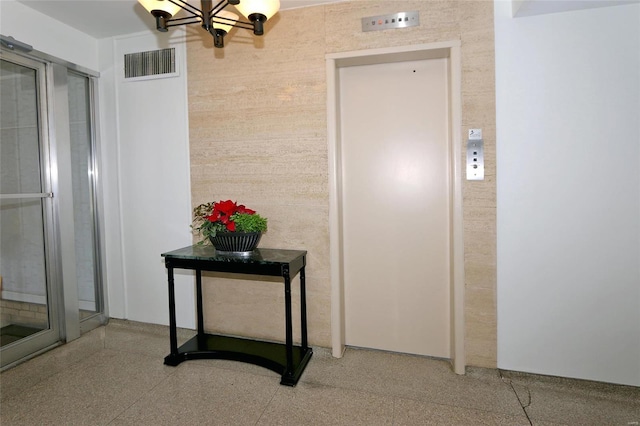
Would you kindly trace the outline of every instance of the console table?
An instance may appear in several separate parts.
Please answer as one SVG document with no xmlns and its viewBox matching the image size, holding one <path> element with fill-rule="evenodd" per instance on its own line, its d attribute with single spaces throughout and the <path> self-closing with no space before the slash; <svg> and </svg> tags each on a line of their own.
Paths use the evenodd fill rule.
<svg viewBox="0 0 640 426">
<path fill-rule="evenodd" d="M 281 384 L 295 386 L 309 361 L 312 355 L 312 349 L 308 346 L 307 335 L 306 300 L 305 279 L 306 251 L 274 249 L 256 249 L 248 256 L 237 256 L 217 255 L 215 249 L 209 245 L 194 245 L 162 254 L 168 274 L 170 337 L 170 354 L 165 357 L 164 363 L 173 367 L 184 361 L 194 359 L 224 359 L 240 361 L 259 365 L 281 374 Z M 202 296 L 202 271 L 208 271 L 282 277 L 284 281 L 285 309 L 285 344 L 235 337 L 204 333 L 204 326 Z M 177 347 L 177 338 L 175 304 L 174 269 L 196 270 L 197 335 L 181 346 Z M 301 345 L 293 345 L 291 294 L 291 280 L 299 273 L 300 279 L 301 338 Z"/>
</svg>

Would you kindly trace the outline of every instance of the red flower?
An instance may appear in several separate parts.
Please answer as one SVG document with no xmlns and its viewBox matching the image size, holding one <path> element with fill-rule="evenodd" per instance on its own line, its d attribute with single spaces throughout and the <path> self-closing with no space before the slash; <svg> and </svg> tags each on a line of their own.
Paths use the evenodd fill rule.
<svg viewBox="0 0 640 426">
<path fill-rule="evenodd" d="M 229 200 L 225 200 L 227 201 L 222 201 L 214 203 L 213 214 L 215 216 L 223 217 L 224 216 L 230 216 L 237 212 L 237 204 Z"/>
<path fill-rule="evenodd" d="M 207 216 L 207 220 L 213 223 L 218 222 L 224 224 L 227 230 L 231 232 L 235 231 L 235 223 L 231 218 L 235 213 L 251 214 L 255 214 L 255 211 L 247 208 L 243 205 L 237 205 L 237 202 L 229 200 L 214 203 L 211 215 Z"/>
<path fill-rule="evenodd" d="M 250 214 L 254 214 L 256 213 L 254 210 L 246 208 L 244 205 L 238 205 L 237 208 L 236 213 Z"/>
</svg>

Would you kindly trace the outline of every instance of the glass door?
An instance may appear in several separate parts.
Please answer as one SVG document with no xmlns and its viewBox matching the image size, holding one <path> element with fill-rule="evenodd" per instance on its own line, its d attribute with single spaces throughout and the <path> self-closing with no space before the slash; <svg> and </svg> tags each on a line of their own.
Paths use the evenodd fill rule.
<svg viewBox="0 0 640 426">
<path fill-rule="evenodd" d="M 3 52 L 0 62 L 0 179 L 0 342 L 1 366 L 5 366 L 30 354 L 37 352 L 57 343 L 61 337 L 59 319 L 57 313 L 59 298 L 53 290 L 58 288 L 55 270 L 56 261 L 54 257 L 53 208 L 48 144 L 45 64 L 9 53 Z"/>
<path fill-rule="evenodd" d="M 94 137 L 93 136 L 93 98 L 92 81 L 90 77 L 69 70 L 67 74 L 69 117 L 72 192 L 73 196 L 73 222 L 76 263 L 76 273 L 79 314 L 82 332 L 91 328 L 91 319 L 97 317 L 98 323 L 102 322 L 100 315 L 103 311 L 101 284 L 100 263 L 98 253 L 97 211 L 95 193 L 96 174 Z"/>
</svg>

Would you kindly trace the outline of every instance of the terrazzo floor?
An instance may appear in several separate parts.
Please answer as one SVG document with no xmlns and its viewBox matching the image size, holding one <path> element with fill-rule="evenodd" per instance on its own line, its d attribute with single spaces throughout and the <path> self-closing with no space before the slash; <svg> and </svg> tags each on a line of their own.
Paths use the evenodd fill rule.
<svg viewBox="0 0 640 426">
<path fill-rule="evenodd" d="M 50 351 L 0 374 L 0 425 L 357 425 L 638 425 L 640 421 L 640 388 L 485 369 L 472 369 L 464 376 L 455 375 L 446 361 L 415 356 L 360 349 L 348 349 L 342 359 L 333 358 L 327 349 L 315 347 L 313 357 L 297 386 L 292 388 L 280 385 L 278 375 L 264 368 L 237 362 L 218 360 L 187 361 L 174 368 L 162 364 L 168 352 L 168 328 L 111 319 L 109 325 L 94 330 L 74 341 Z M 184 341 L 192 335 L 192 331 L 180 330 L 180 340 Z"/>
</svg>

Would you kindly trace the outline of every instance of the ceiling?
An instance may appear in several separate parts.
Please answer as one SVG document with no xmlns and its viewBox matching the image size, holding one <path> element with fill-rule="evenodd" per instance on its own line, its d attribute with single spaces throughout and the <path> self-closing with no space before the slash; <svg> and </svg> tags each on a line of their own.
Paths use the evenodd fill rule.
<svg viewBox="0 0 640 426">
<path fill-rule="evenodd" d="M 155 21 L 145 9 L 135 0 L 16 0 L 22 4 L 53 18 L 97 39 L 140 32 L 147 30 L 155 30 Z M 610 6 L 640 2 L 640 0 L 506 0 L 512 2 L 513 16 L 518 17 L 560 12 L 597 7 Z M 282 10 L 339 2 L 348 0 L 280 0 Z M 199 0 L 187 0 L 192 4 L 199 5 Z"/>
<path fill-rule="evenodd" d="M 135 0 L 16 0 L 24 5 L 66 24 L 86 34 L 98 39 L 150 30 L 155 30 L 155 21 L 145 9 Z M 281 10 L 298 8 L 337 2 L 346 0 L 281 0 Z M 199 2 L 190 0 L 191 3 L 199 5 Z"/>
<path fill-rule="evenodd" d="M 521 17 L 539 15 L 544 14 L 566 12 L 570 11 L 622 5 L 640 3 L 640 0 L 511 0 L 512 4 L 513 17 Z"/>
</svg>

